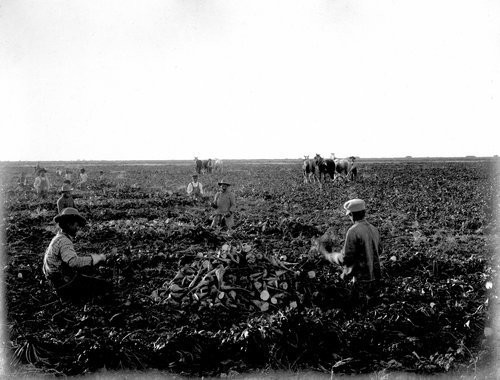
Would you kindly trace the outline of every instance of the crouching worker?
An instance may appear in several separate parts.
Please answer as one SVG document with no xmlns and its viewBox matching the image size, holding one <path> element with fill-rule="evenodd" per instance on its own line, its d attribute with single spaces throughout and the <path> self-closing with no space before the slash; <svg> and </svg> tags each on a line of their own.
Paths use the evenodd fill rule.
<svg viewBox="0 0 500 380">
<path fill-rule="evenodd" d="M 234 224 L 234 220 L 233 215 L 236 206 L 235 201 L 235 197 L 233 193 L 228 190 L 230 184 L 221 180 L 218 184 L 220 189 L 215 195 L 214 199 L 212 203 L 212 207 L 215 208 L 215 213 L 213 216 L 211 227 L 217 227 L 224 226 L 230 231 Z"/>
<path fill-rule="evenodd" d="M 102 254 L 92 254 L 89 256 L 78 256 L 74 248 L 73 241 L 80 227 L 83 227 L 86 223 L 86 219 L 74 208 L 69 207 L 62 210 L 62 212 L 53 219 L 59 226 L 60 230 L 52 240 L 45 253 L 43 263 L 43 273 L 61 299 L 76 302 L 90 299 L 99 295 L 104 295 L 110 292 L 112 286 L 109 282 L 97 277 L 92 272 L 93 268 L 106 260 L 106 255 Z"/>
<path fill-rule="evenodd" d="M 326 246 L 319 241 L 318 251 L 331 263 L 344 267 L 340 278 L 352 281 L 353 289 L 352 295 L 354 300 L 365 304 L 369 304 L 377 297 L 381 275 L 381 270 L 379 258 L 382 252 L 382 246 L 378 229 L 369 223 L 365 218 L 366 209 L 365 202 L 360 199 L 352 199 L 344 204 L 345 213 L 351 220 L 353 224 L 347 232 L 343 248 L 341 252 L 329 252 Z"/>
</svg>

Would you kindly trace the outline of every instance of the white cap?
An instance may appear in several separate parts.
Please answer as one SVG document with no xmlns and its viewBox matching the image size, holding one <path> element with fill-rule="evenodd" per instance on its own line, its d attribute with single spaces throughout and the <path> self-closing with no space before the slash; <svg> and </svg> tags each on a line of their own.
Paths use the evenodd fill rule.
<svg viewBox="0 0 500 380">
<path fill-rule="evenodd" d="M 343 206 L 346 211 L 346 215 L 347 215 L 352 212 L 356 212 L 361 211 L 366 209 L 366 206 L 364 200 L 360 199 L 352 199 L 348 201 Z"/>
</svg>

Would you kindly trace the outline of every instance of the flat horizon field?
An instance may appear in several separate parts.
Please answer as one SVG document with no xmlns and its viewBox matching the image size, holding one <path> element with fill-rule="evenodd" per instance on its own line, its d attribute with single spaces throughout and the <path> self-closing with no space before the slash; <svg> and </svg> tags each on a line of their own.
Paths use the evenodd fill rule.
<svg viewBox="0 0 500 380">
<path fill-rule="evenodd" d="M 498 357 L 497 347 L 499 326 L 496 314 L 499 265 L 495 257 L 498 241 L 498 191 L 499 169 L 496 158 L 467 158 L 359 160 L 359 180 L 316 183 L 304 183 L 300 160 L 224 160 L 224 172 L 200 174 L 208 196 L 199 202 L 188 198 L 184 190 L 194 170 L 194 161 L 103 161 L 39 162 L 48 169 L 52 187 L 47 199 L 37 199 L 32 188 L 34 162 L 1 163 L 4 238 L 3 245 L 6 312 L 6 338 L 11 375 L 29 366 L 42 374 L 73 376 L 118 371 L 146 374 L 150 372 L 182 376 L 232 376 L 248 373 L 313 373 L 319 376 L 372 374 L 397 377 L 400 373 L 416 376 L 440 375 L 469 377 L 494 374 Z M 89 222 L 75 243 L 78 254 L 113 253 L 98 273 L 113 283 L 113 298 L 109 303 L 61 304 L 41 274 L 42 255 L 57 229 L 52 220 L 57 213 L 56 202 L 64 178 L 56 175 L 56 169 L 72 168 L 76 206 Z M 312 251 L 313 240 L 329 229 L 333 232 L 335 249 L 340 249 L 350 223 L 342 211 L 343 202 L 356 196 L 367 201 L 368 220 L 380 230 L 384 247 L 381 259 L 384 275 L 378 301 L 366 310 L 348 302 L 349 287 L 339 276 L 339 271 Z M 231 182 L 237 205 L 234 233 L 230 234 L 210 228 L 212 210 L 209 204 L 221 176 Z M 76 169 L 86 167 L 90 179 L 86 189 L 77 188 Z M 19 183 L 23 171 L 27 184 Z M 271 297 L 262 297 L 263 286 Z M 218 278 L 209 270 L 218 268 Z"/>
</svg>

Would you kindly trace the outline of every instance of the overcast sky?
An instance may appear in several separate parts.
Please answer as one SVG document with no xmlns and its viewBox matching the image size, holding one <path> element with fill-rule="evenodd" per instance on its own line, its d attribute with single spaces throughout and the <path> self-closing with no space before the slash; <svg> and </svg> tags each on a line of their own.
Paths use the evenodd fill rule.
<svg viewBox="0 0 500 380">
<path fill-rule="evenodd" d="M 495 0 L 376 0 L 156 0 L 152 1 L 104 0 L 3 0 L 0 4 L 0 93 L 2 137 L 0 160 L 93 160 L 225 158 L 297 158 L 307 154 L 369 157 L 499 155 L 500 95 L 500 2 Z"/>
</svg>

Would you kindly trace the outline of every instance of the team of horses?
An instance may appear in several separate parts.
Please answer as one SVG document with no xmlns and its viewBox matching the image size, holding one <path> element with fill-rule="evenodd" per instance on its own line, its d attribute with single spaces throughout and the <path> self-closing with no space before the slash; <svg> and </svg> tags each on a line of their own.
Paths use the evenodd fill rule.
<svg viewBox="0 0 500 380">
<path fill-rule="evenodd" d="M 357 177 L 357 168 L 354 155 L 348 158 L 336 158 L 334 154 L 331 154 L 331 157 L 326 159 L 317 154 L 312 160 L 308 156 L 304 156 L 303 169 L 304 183 L 317 182 L 325 182 L 328 180 L 334 181 L 338 179 L 353 181 L 356 181 Z"/>
<path fill-rule="evenodd" d="M 196 173 L 200 174 L 211 173 L 217 173 L 222 174 L 223 172 L 223 161 L 220 159 L 214 158 L 216 159 L 211 159 L 201 160 L 196 157 L 194 158 L 195 162 L 195 167 Z"/>
<path fill-rule="evenodd" d="M 303 167 L 303 175 L 305 183 L 318 182 L 325 182 L 329 180 L 333 182 L 340 178 L 345 181 L 356 181 L 357 177 L 357 168 L 354 156 L 346 158 L 337 158 L 332 153 L 330 158 L 324 158 L 317 154 L 311 160 L 308 156 L 304 156 Z M 197 174 L 216 173 L 223 174 L 223 162 L 220 158 L 201 160 L 195 156 L 195 170 Z"/>
</svg>

